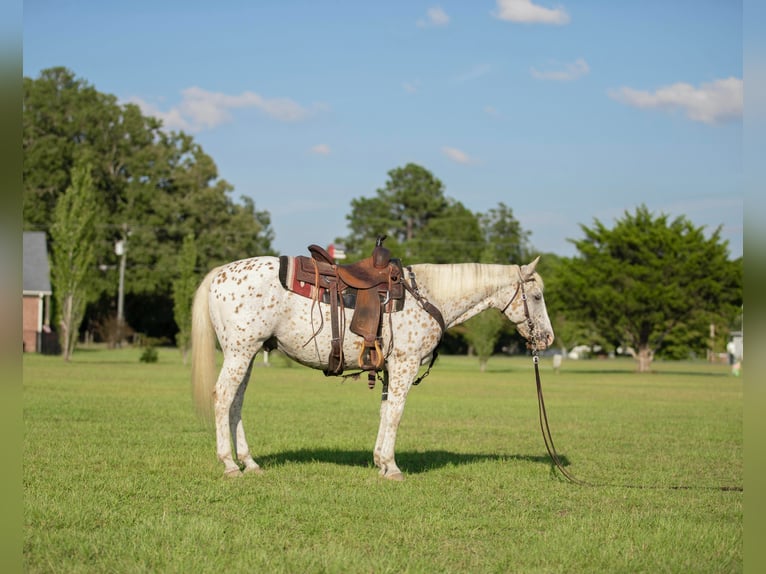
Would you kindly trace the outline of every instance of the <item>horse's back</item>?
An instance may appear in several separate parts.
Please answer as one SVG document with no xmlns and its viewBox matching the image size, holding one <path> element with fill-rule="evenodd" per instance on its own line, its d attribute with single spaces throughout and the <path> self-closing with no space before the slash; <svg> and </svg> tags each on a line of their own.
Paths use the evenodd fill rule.
<svg viewBox="0 0 766 574">
<path fill-rule="evenodd" d="M 232 262 L 221 266 L 212 278 L 209 291 L 210 314 L 222 347 L 242 343 L 244 339 L 258 341 L 269 336 L 277 317 L 284 292 L 279 281 L 279 258 L 271 256 L 260 256 Z"/>
<path fill-rule="evenodd" d="M 222 283 L 226 283 L 227 277 L 231 277 L 235 280 L 245 279 L 253 273 L 263 276 L 273 272 L 274 276 L 277 276 L 279 268 L 279 258 L 274 256 L 256 256 L 230 262 L 216 268 L 217 272 L 214 278 L 214 282 Z"/>
</svg>

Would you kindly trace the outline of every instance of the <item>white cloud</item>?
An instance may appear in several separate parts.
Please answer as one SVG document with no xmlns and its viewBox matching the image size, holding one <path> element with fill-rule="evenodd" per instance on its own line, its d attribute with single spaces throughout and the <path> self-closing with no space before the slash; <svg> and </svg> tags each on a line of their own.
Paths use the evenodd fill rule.
<svg viewBox="0 0 766 574">
<path fill-rule="evenodd" d="M 466 153 L 456 148 L 446 146 L 442 148 L 442 153 L 454 162 L 466 165 L 474 163 L 474 160 L 469 157 Z"/>
<path fill-rule="evenodd" d="M 255 108 L 276 121 L 291 122 L 302 121 L 325 106 L 317 104 L 307 108 L 288 98 L 266 98 L 255 92 L 246 91 L 238 95 L 229 95 L 219 92 L 211 92 L 198 87 L 192 87 L 182 90 L 182 102 L 167 111 L 161 111 L 156 106 L 138 98 L 131 98 L 129 101 L 139 106 L 145 114 L 162 119 L 164 128 L 184 130 L 194 132 L 216 127 L 232 120 L 231 110 L 243 108 Z"/>
<path fill-rule="evenodd" d="M 167 112 L 161 111 L 157 106 L 137 97 L 131 97 L 125 102 L 134 104 L 138 106 L 144 115 L 154 117 L 161 120 L 164 128 L 170 130 L 178 130 L 191 131 L 191 126 L 189 122 L 183 118 L 178 108 L 172 108 Z"/>
<path fill-rule="evenodd" d="M 524 23 L 537 23 L 559 25 L 563 25 L 569 23 L 570 17 L 563 7 L 559 7 L 552 9 L 533 4 L 531 0 L 497 0 L 497 12 L 491 14 L 496 18 L 508 21 Z"/>
<path fill-rule="evenodd" d="M 433 27 L 441 27 L 445 26 L 450 22 L 450 18 L 442 8 L 438 6 L 433 6 L 427 10 L 426 19 L 419 19 L 417 22 L 417 26 L 422 28 Z"/>
<path fill-rule="evenodd" d="M 408 93 L 413 94 L 417 92 L 418 88 L 419 82 L 415 81 L 417 82 L 404 82 L 402 85 L 403 89 Z"/>
<path fill-rule="evenodd" d="M 535 78 L 544 80 L 565 81 L 569 81 L 577 79 L 589 73 L 590 69 L 587 63 L 584 59 L 580 58 L 574 62 L 561 65 L 556 65 L 557 69 L 553 69 L 544 71 L 540 71 L 535 68 L 531 68 L 531 73 Z"/>
<path fill-rule="evenodd" d="M 486 64 L 480 64 L 475 66 L 470 70 L 453 78 L 453 81 L 457 83 L 462 83 L 470 81 L 475 80 L 487 74 L 491 71 L 491 65 L 484 63 Z"/>
<path fill-rule="evenodd" d="M 609 91 L 609 97 L 619 102 L 641 109 L 680 110 L 691 120 L 711 124 L 720 123 L 741 118 L 743 109 L 743 79 L 731 77 L 701 84 L 698 88 L 686 83 L 677 83 L 662 87 L 653 92 L 637 90 L 627 87 Z"/>
<path fill-rule="evenodd" d="M 313 146 L 310 151 L 315 154 L 320 155 L 330 155 L 331 151 L 330 147 L 326 144 L 318 144 Z"/>
</svg>

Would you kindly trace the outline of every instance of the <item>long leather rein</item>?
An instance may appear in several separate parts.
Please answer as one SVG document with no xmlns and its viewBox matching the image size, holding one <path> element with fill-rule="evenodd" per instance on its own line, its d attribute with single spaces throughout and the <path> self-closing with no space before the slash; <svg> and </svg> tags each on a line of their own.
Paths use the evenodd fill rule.
<svg viewBox="0 0 766 574">
<path fill-rule="evenodd" d="M 539 358 L 537 348 L 537 343 L 534 331 L 534 323 L 530 315 L 524 284 L 526 282 L 519 271 L 519 283 L 516 291 L 511 299 L 505 308 L 506 310 L 518 293 L 520 288 L 525 317 L 529 331 L 529 339 L 532 343 L 526 343 L 532 352 L 536 381 L 540 427 L 548 454 L 555 465 L 562 474 L 565 477 L 571 482 L 582 485 L 589 485 L 589 483 L 583 481 L 571 475 L 565 468 L 555 448 L 549 426 L 548 419 L 543 396 L 541 379 L 539 369 Z"/>
</svg>

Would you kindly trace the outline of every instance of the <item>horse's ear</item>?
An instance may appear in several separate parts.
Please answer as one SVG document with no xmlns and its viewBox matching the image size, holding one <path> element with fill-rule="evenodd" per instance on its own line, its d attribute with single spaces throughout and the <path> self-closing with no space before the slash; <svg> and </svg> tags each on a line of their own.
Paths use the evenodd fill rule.
<svg viewBox="0 0 766 574">
<path fill-rule="evenodd" d="M 522 266 L 522 275 L 526 281 L 531 279 L 535 271 L 536 266 L 541 256 L 537 256 L 531 263 L 527 265 Z"/>
</svg>

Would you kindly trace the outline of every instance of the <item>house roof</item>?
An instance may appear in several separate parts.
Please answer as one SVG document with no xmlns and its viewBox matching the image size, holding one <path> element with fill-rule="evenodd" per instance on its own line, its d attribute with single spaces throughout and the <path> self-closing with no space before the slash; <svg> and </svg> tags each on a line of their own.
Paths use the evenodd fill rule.
<svg viewBox="0 0 766 574">
<path fill-rule="evenodd" d="M 23 294 L 51 294 L 50 271 L 45 232 L 37 231 L 31 231 L 27 232 L 23 232 Z"/>
</svg>

